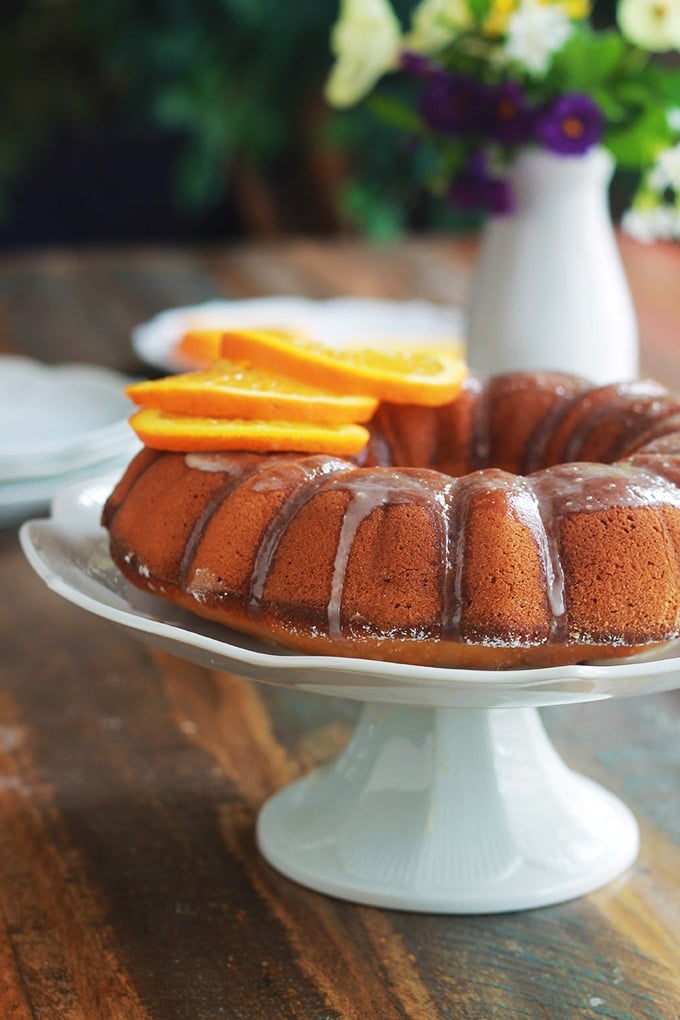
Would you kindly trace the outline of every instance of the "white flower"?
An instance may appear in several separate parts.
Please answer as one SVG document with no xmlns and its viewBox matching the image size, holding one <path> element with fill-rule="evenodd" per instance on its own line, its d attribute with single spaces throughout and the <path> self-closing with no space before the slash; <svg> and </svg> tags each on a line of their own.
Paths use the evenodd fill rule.
<svg viewBox="0 0 680 1020">
<path fill-rule="evenodd" d="M 471 26 L 472 20 L 467 0 L 423 0 L 413 12 L 410 32 L 404 40 L 404 47 L 417 53 L 430 54 L 438 52 L 454 40 L 462 31 Z"/>
<path fill-rule="evenodd" d="M 656 161 L 647 178 L 649 184 L 656 192 L 663 192 L 670 187 L 680 194 L 680 142 L 673 147 L 663 150 L 657 157 Z"/>
<path fill-rule="evenodd" d="M 680 224 L 677 211 L 666 205 L 656 205 L 649 207 L 632 208 L 624 213 L 621 223 L 624 231 L 641 243 L 651 243 L 657 240 L 670 240 L 680 235 Z"/>
<path fill-rule="evenodd" d="M 385 72 L 396 67 L 401 44 L 401 30 L 399 22 L 387 0 L 342 0 L 340 16 L 332 31 L 331 44 L 336 60 L 326 84 L 326 97 L 330 104 L 339 107 L 349 106 L 361 99 Z"/>
<path fill-rule="evenodd" d="M 522 0 L 521 6 L 510 17 L 507 28 L 507 36 L 504 47 L 507 58 L 521 65 L 530 72 L 536 75 L 544 74 L 549 66 L 551 55 L 565 44 L 572 31 L 572 26 L 564 10 L 554 5 L 547 5 L 534 0 Z"/>
<path fill-rule="evenodd" d="M 632 42 L 646 50 L 662 52 L 680 47 L 680 0 L 620 0 L 617 12 L 617 20 L 622 33 Z"/>
</svg>

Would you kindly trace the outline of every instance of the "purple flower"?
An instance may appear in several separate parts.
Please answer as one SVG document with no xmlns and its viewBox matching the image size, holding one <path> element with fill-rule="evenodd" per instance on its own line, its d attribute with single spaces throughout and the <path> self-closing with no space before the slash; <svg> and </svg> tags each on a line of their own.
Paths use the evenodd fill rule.
<svg viewBox="0 0 680 1020">
<path fill-rule="evenodd" d="M 604 119 L 601 110 L 588 95 L 580 93 L 571 93 L 559 98 L 542 112 L 537 129 L 538 137 L 549 150 L 566 155 L 578 155 L 584 153 L 601 139 L 604 123 Z"/>
<path fill-rule="evenodd" d="M 427 79 L 437 75 L 439 70 L 428 57 L 409 51 L 402 51 L 400 58 L 401 69 L 408 75 L 415 78 L 420 78 Z"/>
<path fill-rule="evenodd" d="M 514 196 L 509 181 L 502 178 L 495 178 L 489 175 L 485 155 L 481 152 L 475 152 L 470 156 L 464 169 L 452 182 L 447 195 L 451 202 L 463 208 L 483 210 L 498 215 L 505 215 L 513 212 L 515 207 Z"/>
<path fill-rule="evenodd" d="M 483 123 L 484 105 L 484 90 L 474 79 L 439 71 L 429 78 L 422 100 L 421 113 L 426 123 L 432 130 L 451 135 L 459 135 L 469 131 L 478 131 Z"/>
<path fill-rule="evenodd" d="M 534 137 L 536 125 L 536 111 L 528 105 L 522 88 L 517 82 L 507 81 L 494 88 L 490 88 L 487 93 L 487 131 L 491 138 L 500 143 L 509 145 L 525 143 Z"/>
</svg>

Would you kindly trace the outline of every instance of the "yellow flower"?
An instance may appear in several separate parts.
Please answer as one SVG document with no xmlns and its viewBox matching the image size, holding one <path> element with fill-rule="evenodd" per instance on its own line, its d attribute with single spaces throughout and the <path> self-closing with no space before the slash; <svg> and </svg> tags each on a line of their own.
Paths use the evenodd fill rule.
<svg viewBox="0 0 680 1020">
<path fill-rule="evenodd" d="M 649 51 L 664 51 L 680 48 L 680 0 L 621 0 L 618 6 L 617 19 L 622 33 L 632 42 Z"/>
<path fill-rule="evenodd" d="M 428 54 L 435 53 L 448 45 L 464 30 L 472 26 L 472 17 L 467 0 L 423 0 L 413 12 L 410 32 L 404 40 L 404 48 L 419 53 Z"/>
<path fill-rule="evenodd" d="M 589 0 L 563 0 L 562 6 L 570 19 L 585 19 L 590 13 L 591 6 Z"/>
<path fill-rule="evenodd" d="M 342 0 L 340 15 L 332 30 L 331 44 L 336 60 L 326 84 L 326 98 L 331 105 L 338 107 L 350 106 L 365 96 L 384 73 L 396 67 L 401 46 L 401 28 L 398 20 L 387 0 Z"/>
<path fill-rule="evenodd" d="M 484 23 L 483 28 L 484 33 L 490 35 L 500 35 L 504 33 L 511 16 L 517 8 L 519 0 L 492 0 L 491 9 Z"/>
<path fill-rule="evenodd" d="M 495 36 L 504 34 L 507 28 L 508 22 L 515 11 L 522 6 L 522 0 L 492 0 L 491 9 L 483 25 L 484 34 Z M 591 7 L 589 0 L 538 0 L 540 4 L 558 7 L 571 21 L 585 18 L 589 15 Z"/>
</svg>

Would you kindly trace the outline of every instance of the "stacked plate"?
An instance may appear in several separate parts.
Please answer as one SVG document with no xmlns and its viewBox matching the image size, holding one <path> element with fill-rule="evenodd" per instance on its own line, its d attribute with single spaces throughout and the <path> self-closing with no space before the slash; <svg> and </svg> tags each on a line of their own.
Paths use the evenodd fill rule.
<svg viewBox="0 0 680 1020">
<path fill-rule="evenodd" d="M 140 445 L 127 421 L 133 407 L 123 392 L 128 379 L 114 372 L 90 365 L 72 364 L 49 366 L 28 358 L 3 356 L 0 363 L 0 528 L 47 509 L 54 493 L 64 484 L 110 468 L 122 467 Z"/>
</svg>

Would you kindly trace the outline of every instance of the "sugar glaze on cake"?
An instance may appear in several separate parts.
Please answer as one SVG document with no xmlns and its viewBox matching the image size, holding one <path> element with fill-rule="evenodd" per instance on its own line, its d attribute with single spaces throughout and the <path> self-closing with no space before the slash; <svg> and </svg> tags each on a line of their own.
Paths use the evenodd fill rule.
<svg viewBox="0 0 680 1020">
<path fill-rule="evenodd" d="M 642 382 L 595 388 L 574 377 L 550 373 L 510 373 L 487 380 L 470 377 L 459 399 L 437 410 L 382 404 L 371 423 L 371 441 L 358 462 L 323 455 L 238 453 L 182 454 L 143 450 L 131 464 L 103 509 L 114 561 L 132 583 L 230 627 L 306 652 L 349 655 L 417 663 L 494 668 L 549 665 L 622 654 L 678 636 L 680 619 L 680 401 L 656 383 Z"/>
</svg>

